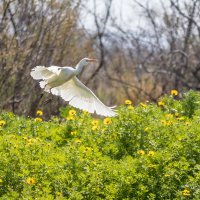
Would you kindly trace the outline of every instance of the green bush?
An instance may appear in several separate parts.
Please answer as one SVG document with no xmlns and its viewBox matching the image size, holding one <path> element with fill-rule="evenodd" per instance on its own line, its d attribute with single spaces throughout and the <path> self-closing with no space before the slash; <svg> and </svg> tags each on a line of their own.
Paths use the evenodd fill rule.
<svg viewBox="0 0 200 200">
<path fill-rule="evenodd" d="M 42 199 L 72 199 L 76 200 L 83 199 L 117 199 L 122 200 L 135 199 L 139 200 L 168 199 L 200 199 L 200 131 L 200 100 L 200 94 L 191 90 L 180 99 L 173 95 L 163 97 L 159 100 L 158 105 L 153 103 L 141 104 L 137 106 L 127 105 L 120 106 L 118 110 L 118 116 L 114 118 L 94 119 L 87 113 L 69 108 L 60 108 L 61 118 L 54 117 L 48 122 L 41 120 L 42 116 L 34 119 L 15 116 L 11 113 L 1 113 L 0 118 L 0 199 L 22 199 L 27 200 Z"/>
</svg>

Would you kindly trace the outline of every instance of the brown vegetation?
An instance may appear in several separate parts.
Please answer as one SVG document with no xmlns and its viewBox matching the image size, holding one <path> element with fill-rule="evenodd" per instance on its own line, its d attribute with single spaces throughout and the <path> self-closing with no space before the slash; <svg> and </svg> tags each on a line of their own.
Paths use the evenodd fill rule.
<svg viewBox="0 0 200 200">
<path fill-rule="evenodd" d="M 134 32 L 133 30 L 118 26 L 112 14 L 111 10 L 114 0 L 105 1 L 105 15 L 99 17 L 95 9 L 91 14 L 95 23 L 94 31 L 89 32 L 80 25 L 81 13 L 83 9 L 87 10 L 84 0 L 32 0 L 28 1 L 24 0 L 3 0 L 0 5 L 0 108 L 13 111 L 15 113 L 33 115 L 38 107 L 46 110 L 46 114 L 57 114 L 60 106 L 64 103 L 60 98 L 45 94 L 45 98 L 41 98 L 41 90 L 36 82 L 31 79 L 30 74 L 31 69 L 37 65 L 42 65 L 46 66 L 55 65 L 64 66 L 69 65 L 73 66 L 83 57 L 97 57 L 100 63 L 92 68 L 87 68 L 85 73 L 83 73 L 81 79 L 103 99 L 108 105 L 121 103 L 125 98 L 130 98 L 135 102 L 148 99 L 155 100 L 161 95 L 174 88 L 180 91 L 192 88 L 193 89 L 200 90 L 200 1 L 196 0 L 185 1 L 173 0 L 167 0 L 170 6 L 166 8 L 164 3 L 162 6 L 162 15 L 158 15 L 148 4 L 142 4 L 135 0 L 131 1 L 143 10 L 149 29 L 141 28 Z M 50 102 L 44 102 L 49 98 Z"/>
</svg>

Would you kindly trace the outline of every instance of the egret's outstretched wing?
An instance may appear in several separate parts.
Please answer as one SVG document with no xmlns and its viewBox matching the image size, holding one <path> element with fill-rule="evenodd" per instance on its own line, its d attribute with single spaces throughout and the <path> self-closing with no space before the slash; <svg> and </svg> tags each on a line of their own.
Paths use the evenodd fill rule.
<svg viewBox="0 0 200 200">
<path fill-rule="evenodd" d="M 38 80 L 42 79 L 45 80 L 50 78 L 54 75 L 58 75 L 59 71 L 60 71 L 61 67 L 55 66 L 48 67 L 40 66 L 36 66 L 36 67 L 32 69 L 31 74 L 31 75 L 33 78 L 34 79 Z"/>
<path fill-rule="evenodd" d="M 113 108 L 108 107 L 101 102 L 89 88 L 88 88 L 80 81 L 75 77 L 74 78 L 60 86 L 52 89 L 51 92 L 52 94 L 56 95 L 61 96 L 64 100 L 69 101 L 69 104 L 75 107 L 80 109 L 85 110 L 91 113 L 95 113 L 95 111 L 98 115 L 109 116 L 116 116 L 116 114 L 114 110 L 111 109 Z"/>
</svg>

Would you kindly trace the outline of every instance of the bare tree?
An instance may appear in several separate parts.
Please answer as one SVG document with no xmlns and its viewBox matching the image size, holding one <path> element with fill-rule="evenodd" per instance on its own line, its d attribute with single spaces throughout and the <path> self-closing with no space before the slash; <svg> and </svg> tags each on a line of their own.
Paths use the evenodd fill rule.
<svg viewBox="0 0 200 200">
<path fill-rule="evenodd" d="M 200 1 L 196 0 L 189 1 L 169 0 L 164 2 L 160 1 L 160 9 L 158 13 L 154 7 L 149 5 L 149 0 L 145 3 L 141 1 L 133 0 L 135 6 L 139 7 L 143 15 L 143 20 L 145 20 L 148 28 L 144 27 L 140 27 L 136 30 L 131 30 L 117 24 L 115 16 L 110 14 L 109 19 L 112 23 L 112 29 L 106 29 L 101 38 L 102 40 L 108 42 L 104 46 L 104 59 L 105 71 L 103 72 L 112 82 L 111 87 L 116 87 L 118 92 L 120 93 L 120 98 L 116 98 L 117 93 L 113 93 L 112 99 L 119 101 L 121 97 L 133 98 L 137 101 L 148 99 L 155 100 L 161 95 L 174 88 L 180 91 L 187 90 L 192 88 L 198 90 L 200 85 L 199 81 L 200 77 L 199 50 L 200 52 L 200 27 L 200 10 Z M 100 26 L 96 23 L 97 31 Z M 100 17 L 94 14 L 95 19 Z M 108 5 L 106 9 L 110 9 Z"/>
<path fill-rule="evenodd" d="M 92 46 L 84 39 L 85 32 L 79 28 L 77 24 L 79 16 L 80 1 L 56 0 L 47 1 L 43 0 L 39 1 L 35 0 L 28 1 L 8 0 L 3 0 L 0 4 L 0 55 L 0 86 L 0 94 L 1 98 L 0 105 L 1 108 L 11 110 L 16 113 L 23 113 L 33 115 L 38 107 L 44 107 L 41 104 L 40 90 L 37 84 L 33 82 L 29 74 L 32 68 L 37 65 L 42 65 L 46 66 L 53 65 L 60 65 L 73 64 L 86 54 L 80 50 L 80 45 L 87 45 L 84 49 L 88 52 L 92 51 Z M 46 106 L 48 112 L 57 111 L 61 104 L 60 99 L 58 99 Z"/>
</svg>

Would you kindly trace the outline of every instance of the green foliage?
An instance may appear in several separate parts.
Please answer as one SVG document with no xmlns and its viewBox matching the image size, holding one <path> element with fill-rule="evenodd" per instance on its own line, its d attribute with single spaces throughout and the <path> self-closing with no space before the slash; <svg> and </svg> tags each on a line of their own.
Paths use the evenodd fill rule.
<svg viewBox="0 0 200 200">
<path fill-rule="evenodd" d="M 199 109 L 200 101 L 200 96 L 196 95 L 196 93 L 195 92 L 191 90 L 192 91 L 188 91 L 190 92 L 184 94 L 184 97 L 182 102 L 182 106 L 184 114 L 190 118 L 192 118 L 193 114 L 194 116 L 195 111 Z"/>
<path fill-rule="evenodd" d="M 126 105 L 121 106 L 118 110 L 118 116 L 110 119 L 94 119 L 88 113 L 66 108 L 61 108 L 62 118 L 53 117 L 49 122 L 15 116 L 11 113 L 1 113 L 0 119 L 0 199 L 7 200 L 24 199 L 28 200 L 37 199 L 72 199 L 76 200 L 83 199 L 122 199 L 126 200 L 131 199 L 145 200 L 162 199 L 193 199 L 198 200 L 200 196 L 200 157 L 199 153 L 200 143 L 199 102 L 200 94 L 196 92 L 191 91 L 183 95 L 183 99 L 179 100 L 172 96 L 165 96 L 160 100 L 164 103 L 160 106 L 151 103 L 141 104 L 135 107 Z"/>
</svg>

